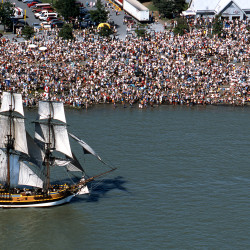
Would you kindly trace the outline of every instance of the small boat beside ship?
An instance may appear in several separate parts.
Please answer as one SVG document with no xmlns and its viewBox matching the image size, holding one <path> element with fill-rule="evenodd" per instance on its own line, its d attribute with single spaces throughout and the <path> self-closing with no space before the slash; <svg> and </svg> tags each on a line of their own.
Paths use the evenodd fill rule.
<svg viewBox="0 0 250 250">
<path fill-rule="evenodd" d="M 45 101 L 39 101 L 38 112 L 38 118 L 33 122 L 35 126 L 35 132 L 34 139 L 26 129 L 22 98 L 21 94 L 10 92 L 4 92 L 2 96 L 2 101 L 0 113 L 0 207 L 5 208 L 30 207 L 47 207 L 64 204 L 71 201 L 71 199 L 77 195 L 90 193 L 87 184 L 96 178 L 106 174 L 116 169 L 109 166 L 110 170 L 87 179 L 84 169 L 71 149 L 69 137 L 78 142 L 85 152 L 94 155 L 100 161 L 105 164 L 92 148 L 82 140 L 67 131 L 67 125 L 63 103 L 49 100 Z M 55 168 L 66 172 L 77 172 L 79 177 L 76 182 L 68 183 L 63 183 L 57 176 L 53 176 L 53 183 L 51 180 L 52 176 L 51 173 Z"/>
</svg>

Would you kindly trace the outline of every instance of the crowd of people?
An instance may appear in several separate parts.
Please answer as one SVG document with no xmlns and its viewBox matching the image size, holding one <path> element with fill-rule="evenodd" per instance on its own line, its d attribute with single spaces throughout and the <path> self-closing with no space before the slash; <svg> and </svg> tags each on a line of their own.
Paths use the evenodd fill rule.
<svg viewBox="0 0 250 250">
<path fill-rule="evenodd" d="M 43 34 L 37 34 L 31 41 L 21 42 L 15 42 L 5 37 L 0 40 L 0 92 L 12 89 L 16 92 L 22 93 L 25 105 L 36 105 L 38 100 L 48 98 L 45 90 L 49 89 L 50 97 L 54 100 L 61 101 L 67 104 L 78 107 L 85 107 L 90 104 L 107 103 L 130 105 L 138 104 L 142 107 L 164 104 L 181 104 L 185 105 L 204 104 L 225 104 L 244 105 L 250 102 L 250 22 L 246 20 L 225 21 L 222 37 L 211 35 L 208 25 L 200 25 L 199 29 L 193 26 L 190 31 L 182 36 L 176 35 L 169 28 L 162 32 L 152 32 L 144 37 L 137 37 L 135 33 L 127 36 L 124 41 L 116 38 L 108 39 L 99 37 L 95 30 L 91 31 L 87 29 L 74 31 L 75 39 L 71 41 L 63 40 L 58 36 L 56 30 Z M 196 20 L 196 24 L 202 24 L 202 20 Z"/>
</svg>

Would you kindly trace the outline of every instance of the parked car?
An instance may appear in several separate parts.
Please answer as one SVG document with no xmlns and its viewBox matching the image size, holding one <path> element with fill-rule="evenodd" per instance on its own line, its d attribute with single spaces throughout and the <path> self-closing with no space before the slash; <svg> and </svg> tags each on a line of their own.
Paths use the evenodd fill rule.
<svg viewBox="0 0 250 250">
<path fill-rule="evenodd" d="M 52 12 L 55 10 L 51 7 L 43 6 L 45 7 L 36 7 L 32 9 L 32 12 L 37 12 L 35 13 L 42 11 L 43 10 L 47 10 Z"/>
<path fill-rule="evenodd" d="M 46 21 L 49 22 L 53 20 L 57 20 L 58 22 L 58 18 L 53 16 L 49 17 L 48 17 Z"/>
<path fill-rule="evenodd" d="M 31 10 L 33 11 L 31 12 L 38 13 L 42 11 L 42 9 L 40 8 L 35 8 Z"/>
<path fill-rule="evenodd" d="M 44 21 L 40 23 L 42 28 L 45 29 L 50 29 L 51 28 L 51 24 L 47 23 L 49 22 Z"/>
<path fill-rule="evenodd" d="M 52 23 L 51 22 L 51 27 L 54 28 L 58 27 L 56 28 L 62 28 L 64 24 L 64 22 L 59 20 L 57 21 L 56 21 Z"/>
<path fill-rule="evenodd" d="M 84 21 L 80 22 L 80 27 L 83 28 L 87 28 L 93 25 L 95 25 L 93 24 L 95 23 L 90 20 L 86 21 Z"/>
<path fill-rule="evenodd" d="M 46 21 L 48 17 L 56 17 L 57 19 L 57 13 L 49 12 L 45 13 L 43 13 L 40 17 L 39 15 L 39 20 L 42 21 Z"/>
<path fill-rule="evenodd" d="M 48 10 L 42 10 L 41 12 L 37 13 L 34 14 L 35 18 L 38 18 L 42 15 L 46 13 L 52 12 Z"/>
<path fill-rule="evenodd" d="M 79 10 L 80 15 L 86 15 L 84 14 L 89 13 L 89 10 L 88 9 L 84 7 L 80 7 Z"/>
<path fill-rule="evenodd" d="M 30 3 L 34 1 L 35 0 L 22 0 L 22 2 L 28 4 L 26 3 Z"/>
<path fill-rule="evenodd" d="M 81 28 L 85 28 L 89 27 L 89 26 L 88 22 L 84 21 L 82 21 L 81 23 L 80 21 L 80 26 Z"/>
<path fill-rule="evenodd" d="M 33 27 L 35 32 L 39 32 L 42 28 L 40 24 L 38 23 L 33 23 L 32 26 Z"/>
<path fill-rule="evenodd" d="M 32 2 L 27 4 L 27 5 L 29 8 L 33 6 L 39 2 L 33 2 L 35 1 Z"/>
</svg>

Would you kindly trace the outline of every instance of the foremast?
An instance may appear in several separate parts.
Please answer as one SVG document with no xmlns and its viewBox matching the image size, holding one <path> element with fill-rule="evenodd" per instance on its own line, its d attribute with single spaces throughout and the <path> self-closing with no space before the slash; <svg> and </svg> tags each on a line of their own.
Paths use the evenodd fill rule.
<svg viewBox="0 0 250 250">
<path fill-rule="evenodd" d="M 17 94 L 12 92 L 4 92 L 2 97 L 2 101 L 0 113 L 0 143 L 1 155 L 0 176 L 0 180 L 4 183 L 5 189 L 9 194 L 10 198 L 10 189 L 12 185 L 11 172 L 11 167 L 16 172 L 16 167 L 14 163 L 11 165 L 11 158 L 16 158 L 17 155 L 23 154 L 28 154 L 26 136 L 25 137 L 24 115 L 22 103 L 22 98 L 21 94 Z M 13 160 L 12 159 L 12 163 L 17 161 Z"/>
<path fill-rule="evenodd" d="M 14 149 L 14 139 L 12 133 L 12 125 L 14 116 L 13 115 L 14 108 L 13 107 L 13 92 L 11 92 L 11 102 L 9 106 L 9 112 L 8 116 L 9 122 L 9 134 L 5 135 L 7 136 L 7 141 L 5 145 L 6 146 L 7 164 L 7 173 L 6 188 L 10 197 L 10 154 Z"/>
</svg>

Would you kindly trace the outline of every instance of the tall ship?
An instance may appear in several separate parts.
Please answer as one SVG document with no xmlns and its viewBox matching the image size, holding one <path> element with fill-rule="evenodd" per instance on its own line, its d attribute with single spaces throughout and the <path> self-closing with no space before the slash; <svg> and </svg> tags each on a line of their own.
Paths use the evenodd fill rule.
<svg viewBox="0 0 250 250">
<path fill-rule="evenodd" d="M 24 112 L 21 94 L 10 92 L 4 92 L 2 96 L 0 115 L 0 207 L 5 208 L 32 207 L 47 207 L 59 205 L 70 202 L 72 198 L 77 195 L 88 194 L 89 190 L 87 184 L 97 178 L 115 170 L 104 162 L 96 152 L 86 143 L 72 133 L 68 133 L 63 102 L 54 102 L 49 99 L 45 101 L 39 101 L 38 112 L 38 118 L 33 122 L 35 126 L 35 134 L 33 138 L 25 127 L 25 121 Z M 110 168 L 105 172 L 89 178 L 87 177 L 83 168 L 76 156 L 71 149 L 69 137 L 78 142 L 85 152 L 93 155 L 103 163 Z M 78 173 L 78 177 L 70 182 L 63 182 L 61 171 L 67 172 Z"/>
</svg>

